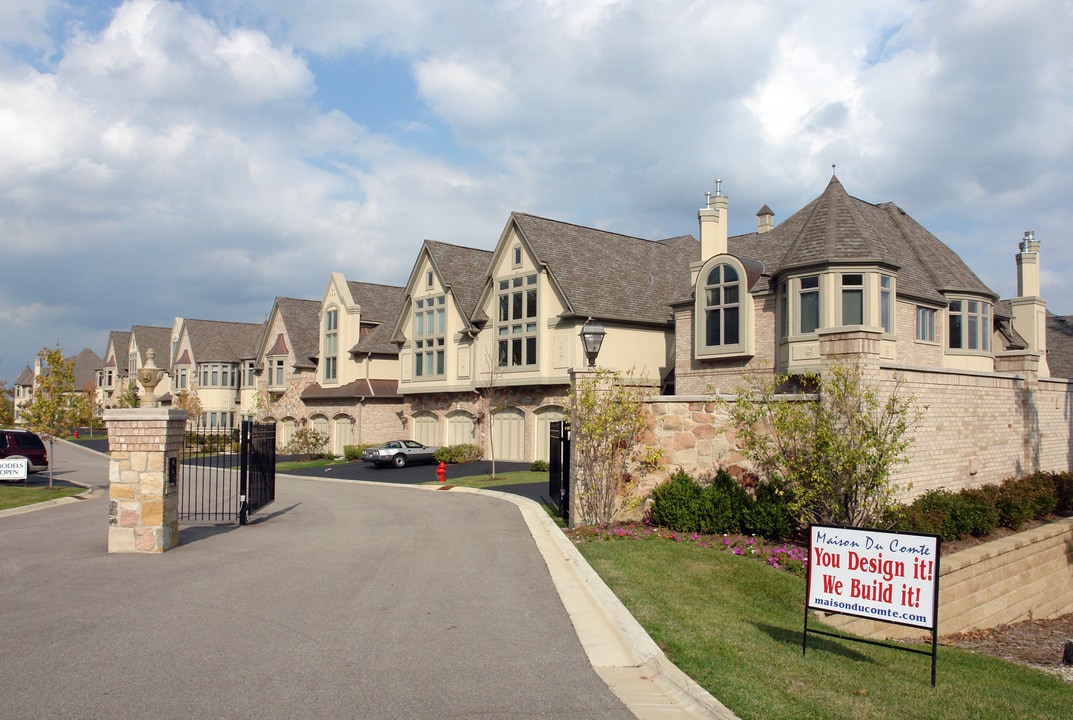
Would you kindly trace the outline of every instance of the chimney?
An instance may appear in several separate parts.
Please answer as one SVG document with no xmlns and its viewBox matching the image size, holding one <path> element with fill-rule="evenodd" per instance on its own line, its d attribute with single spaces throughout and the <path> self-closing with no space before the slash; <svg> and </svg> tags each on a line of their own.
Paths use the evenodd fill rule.
<svg viewBox="0 0 1073 720">
<path fill-rule="evenodd" d="M 1050 375 L 1047 353 L 1046 324 L 1046 302 L 1040 295 L 1040 244 L 1035 238 L 1033 231 L 1026 231 L 1019 246 L 1020 252 L 1016 255 L 1017 271 L 1017 297 L 1010 300 L 1013 326 L 1028 344 L 1027 352 L 1039 355 L 1038 377 L 1046 377 Z"/>
<path fill-rule="evenodd" d="M 1024 231 L 1024 236 L 1019 246 L 1021 252 L 1016 256 L 1017 270 L 1017 297 L 1036 297 L 1040 295 L 1040 276 L 1039 257 L 1040 243 L 1034 238 L 1034 231 Z"/>
<path fill-rule="evenodd" d="M 708 194 L 706 206 L 698 212 L 698 217 L 700 229 L 701 252 L 702 262 L 714 256 L 726 253 L 728 249 L 727 242 L 727 218 L 728 198 L 721 193 L 721 180 L 716 180 L 717 189 L 715 195 Z"/>
<path fill-rule="evenodd" d="M 757 212 L 758 222 L 757 234 L 763 234 L 769 232 L 774 228 L 773 218 L 774 214 L 772 210 L 766 204 Z"/>
</svg>

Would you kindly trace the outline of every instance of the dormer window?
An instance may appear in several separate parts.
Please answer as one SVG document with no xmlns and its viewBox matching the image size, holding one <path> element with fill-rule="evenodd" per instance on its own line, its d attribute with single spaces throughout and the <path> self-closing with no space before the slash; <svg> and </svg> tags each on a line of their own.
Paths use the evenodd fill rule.
<svg viewBox="0 0 1073 720">
<path fill-rule="evenodd" d="M 418 299 L 414 302 L 413 327 L 414 359 L 414 378 L 443 377 L 445 370 L 446 312 L 444 294 L 434 297 Z"/>
<path fill-rule="evenodd" d="M 739 341 L 739 311 L 740 284 L 738 272 L 731 265 L 717 265 L 708 274 L 705 286 L 705 345 L 710 346 L 722 346 L 737 345 Z"/>
<path fill-rule="evenodd" d="M 752 355 L 753 318 L 752 307 L 752 298 L 748 291 L 746 270 L 737 259 L 724 254 L 711 259 L 702 267 L 697 279 L 697 287 L 695 291 L 696 337 L 696 354 L 698 358 L 717 356 Z"/>
</svg>

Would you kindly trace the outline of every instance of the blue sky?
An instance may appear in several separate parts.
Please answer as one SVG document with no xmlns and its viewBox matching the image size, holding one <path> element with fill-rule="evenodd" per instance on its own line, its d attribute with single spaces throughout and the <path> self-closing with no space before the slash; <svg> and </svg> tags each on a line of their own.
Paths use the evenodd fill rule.
<svg viewBox="0 0 1073 720">
<path fill-rule="evenodd" d="M 817 1 L 533 0 L 523 2 L 380 0 L 215 0 L 210 2 L 6 0 L 0 8 L 0 380 L 11 382 L 44 345 L 103 352 L 109 330 L 171 323 L 175 316 L 257 322 L 264 320 L 276 295 L 319 299 L 333 270 L 352 280 L 403 284 L 424 238 L 491 249 L 512 210 L 654 239 L 696 232 L 696 211 L 718 177 L 730 199 L 730 232 L 749 232 L 763 203 L 782 220 L 823 191 L 833 164 L 849 193 L 871 202 L 894 201 L 955 250 L 1003 298 L 1015 293 L 1014 254 L 1025 229 L 1042 241 L 1043 291 L 1053 312 L 1073 315 L 1070 189 L 1073 185 L 1073 6 L 1063 0 L 1009 2 Z"/>
</svg>

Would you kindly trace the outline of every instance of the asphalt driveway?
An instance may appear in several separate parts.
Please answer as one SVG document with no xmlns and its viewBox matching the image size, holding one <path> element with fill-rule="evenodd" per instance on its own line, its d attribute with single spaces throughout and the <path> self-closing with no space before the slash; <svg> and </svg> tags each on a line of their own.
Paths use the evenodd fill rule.
<svg viewBox="0 0 1073 720">
<path fill-rule="evenodd" d="M 107 554 L 107 495 L 35 512 L 0 517 L 0 663 L 4 670 L 0 718 L 106 718 L 148 716 L 168 718 L 525 718 L 530 717 L 627 718 L 632 716 L 592 668 L 517 506 L 488 496 L 282 477 L 275 502 L 248 527 L 184 528 L 180 547 L 157 556 Z M 106 459 L 83 450 L 64 448 L 55 459 L 57 475 L 102 487 L 107 483 Z"/>
</svg>

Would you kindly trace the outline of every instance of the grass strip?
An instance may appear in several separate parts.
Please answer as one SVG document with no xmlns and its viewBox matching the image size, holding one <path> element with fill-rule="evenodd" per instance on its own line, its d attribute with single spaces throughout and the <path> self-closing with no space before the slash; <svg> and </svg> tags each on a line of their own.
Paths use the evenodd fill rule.
<svg viewBox="0 0 1073 720">
<path fill-rule="evenodd" d="M 1054 676 L 1016 664 L 952 648 L 939 648 L 937 687 L 930 687 L 930 657 L 810 635 L 807 656 L 801 651 L 805 579 L 721 549 L 706 548 L 653 536 L 640 539 L 613 539 L 579 544 L 579 550 L 675 664 L 745 720 L 804 720 L 849 719 L 949 720 L 994 718 L 1036 720 L 1052 718 L 1068 720 L 1073 702 L 1073 687 Z"/>
<path fill-rule="evenodd" d="M 84 492 L 86 488 L 80 487 L 58 486 L 49 491 L 48 486 L 4 484 L 0 484 L 0 510 L 24 506 L 71 496 Z"/>
</svg>

